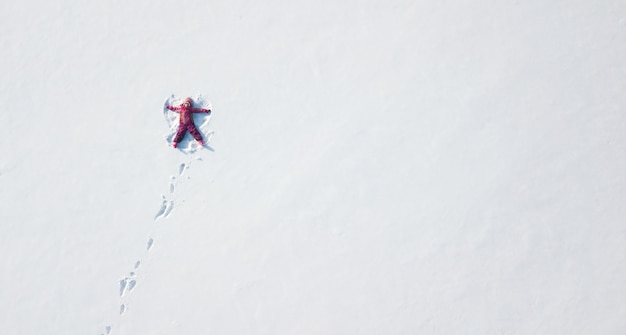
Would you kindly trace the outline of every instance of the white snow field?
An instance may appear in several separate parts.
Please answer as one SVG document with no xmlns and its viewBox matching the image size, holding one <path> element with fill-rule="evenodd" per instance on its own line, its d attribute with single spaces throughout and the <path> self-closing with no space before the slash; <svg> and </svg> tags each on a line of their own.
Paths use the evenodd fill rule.
<svg viewBox="0 0 626 335">
<path fill-rule="evenodd" d="M 0 7 L 0 334 L 111 334 L 338 334 L 626 334 L 626 2 L 607 0 L 314 1 L 149 1 L 5 0 Z M 213 110 L 211 117 L 197 116 L 209 145 L 201 149 L 188 135 L 182 150 L 173 149 L 167 140 L 172 131 L 163 103 L 188 96 L 199 97 Z"/>
</svg>

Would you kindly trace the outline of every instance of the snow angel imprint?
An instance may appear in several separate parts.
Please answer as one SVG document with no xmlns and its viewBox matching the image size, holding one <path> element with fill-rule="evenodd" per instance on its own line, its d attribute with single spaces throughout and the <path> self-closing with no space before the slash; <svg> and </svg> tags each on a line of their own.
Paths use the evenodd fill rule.
<svg viewBox="0 0 626 335">
<path fill-rule="evenodd" d="M 204 142 L 201 134 L 197 128 L 194 123 L 193 117 L 193 113 L 211 113 L 210 109 L 198 108 L 193 108 L 193 102 L 191 98 L 187 98 L 183 100 L 181 105 L 177 107 L 170 106 L 166 106 L 166 108 L 172 111 L 179 113 L 179 127 L 177 132 L 173 140 L 173 147 L 176 148 L 178 144 L 182 139 L 187 131 L 191 134 L 196 141 L 198 141 L 201 146 L 204 146 Z"/>
</svg>

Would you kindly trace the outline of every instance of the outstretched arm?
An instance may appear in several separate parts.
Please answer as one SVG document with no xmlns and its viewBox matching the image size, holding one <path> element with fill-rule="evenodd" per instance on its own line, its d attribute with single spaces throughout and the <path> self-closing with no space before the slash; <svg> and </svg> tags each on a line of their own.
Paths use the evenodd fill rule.
<svg viewBox="0 0 626 335">
<path fill-rule="evenodd" d="M 179 107 L 168 106 L 170 105 L 166 106 L 167 109 L 175 112 L 179 112 L 181 108 Z"/>
<path fill-rule="evenodd" d="M 198 108 L 194 108 L 191 110 L 195 113 L 210 113 L 211 111 L 210 109 Z"/>
</svg>

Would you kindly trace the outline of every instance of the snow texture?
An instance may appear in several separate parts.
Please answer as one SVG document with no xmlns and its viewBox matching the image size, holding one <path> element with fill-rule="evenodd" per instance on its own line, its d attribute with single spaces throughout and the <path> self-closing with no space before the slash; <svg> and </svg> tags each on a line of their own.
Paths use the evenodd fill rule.
<svg viewBox="0 0 626 335">
<path fill-rule="evenodd" d="M 120 335 L 141 334 L 626 334 L 626 42 L 625 1 L 311 1 L 105 1 L 101 2 L 9 0 L 0 12 L 0 103 L 0 333 Z M 162 108 L 190 95 L 200 107 L 215 107 L 211 116 L 198 114 L 195 119 L 208 144 L 200 149 L 188 134 L 178 150 L 170 147 L 178 116 Z"/>
</svg>

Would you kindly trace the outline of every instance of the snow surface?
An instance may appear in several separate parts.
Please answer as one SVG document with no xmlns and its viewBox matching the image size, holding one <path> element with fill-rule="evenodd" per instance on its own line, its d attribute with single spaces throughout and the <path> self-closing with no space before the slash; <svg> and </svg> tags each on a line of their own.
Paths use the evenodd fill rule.
<svg viewBox="0 0 626 335">
<path fill-rule="evenodd" d="M 192 1 L 67 1 L 7 0 L 0 11 L 0 104 L 0 334 L 626 334 L 626 1 L 497 1 L 493 0 L 455 1 Z M 165 99 L 201 94 L 212 102 L 213 114 L 203 133 L 215 132 L 206 148 L 193 151 L 173 150 L 165 139 L 171 132 L 162 110 Z"/>
</svg>

